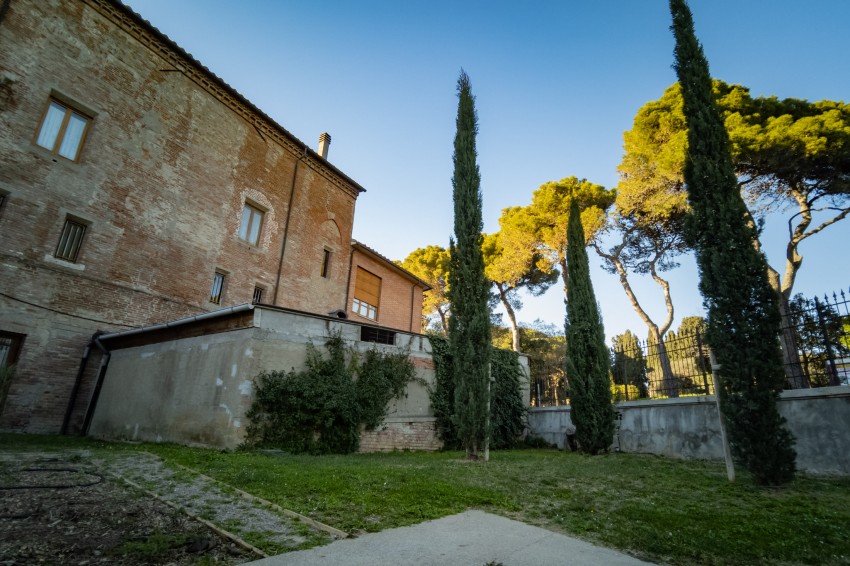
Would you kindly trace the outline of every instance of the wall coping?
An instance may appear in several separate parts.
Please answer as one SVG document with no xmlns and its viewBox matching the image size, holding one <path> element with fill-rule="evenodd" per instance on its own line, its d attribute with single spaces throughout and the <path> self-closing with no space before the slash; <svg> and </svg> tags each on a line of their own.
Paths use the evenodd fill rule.
<svg viewBox="0 0 850 566">
<path fill-rule="evenodd" d="M 844 385 L 806 389 L 786 390 L 780 393 L 780 401 L 796 399 L 807 399 L 845 397 L 850 397 L 850 387 Z"/>
<path fill-rule="evenodd" d="M 570 405 L 557 405 L 559 406 L 541 407 L 528 407 L 528 412 L 553 412 L 567 410 L 571 409 Z"/>
<path fill-rule="evenodd" d="M 638 400 L 632 401 L 626 401 L 614 404 L 618 408 L 646 407 L 649 406 L 671 406 L 680 405 L 703 404 L 709 404 L 716 405 L 716 395 L 703 395 L 701 396 L 687 396 L 675 398 Z"/>
<path fill-rule="evenodd" d="M 700 404 L 709 404 L 716 405 L 716 395 L 708 395 L 706 396 L 692 396 L 675 398 L 626 401 L 613 404 L 618 409 L 624 409 L 642 407 Z M 850 396 L 850 387 L 843 385 L 837 386 L 791 390 L 785 390 L 780 393 L 779 402 L 799 399 L 841 398 Z M 528 412 L 545 412 L 570 410 L 569 404 L 550 407 L 529 407 Z"/>
</svg>

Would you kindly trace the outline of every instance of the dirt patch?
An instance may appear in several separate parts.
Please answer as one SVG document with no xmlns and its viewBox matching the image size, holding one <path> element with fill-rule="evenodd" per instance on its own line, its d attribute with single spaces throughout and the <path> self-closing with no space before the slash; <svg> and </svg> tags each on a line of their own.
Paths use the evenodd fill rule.
<svg viewBox="0 0 850 566">
<path fill-rule="evenodd" d="M 113 564 L 130 565 L 153 564 L 193 564 L 202 560 L 223 564 L 238 564 L 251 558 L 250 554 L 184 514 L 154 499 L 147 497 L 110 477 L 105 477 L 92 466 L 68 464 L 54 460 L 27 462 L 24 466 L 2 466 L 2 487 L 19 487 L 0 491 L 0 561 L 3 565 L 32 564 Z"/>
<path fill-rule="evenodd" d="M 255 505 L 200 476 L 186 471 L 169 469 L 158 457 L 144 453 L 108 459 L 96 458 L 84 451 L 55 453 L 0 453 L 0 566 L 46 564 L 116 564 L 133 566 L 145 564 L 240 564 L 260 557 L 187 515 L 181 509 L 203 518 L 269 554 L 330 542 L 330 537 L 323 533 L 314 533 L 308 528 L 259 505 Z M 129 485 L 117 476 L 128 479 L 156 495 L 159 499 Z"/>
</svg>

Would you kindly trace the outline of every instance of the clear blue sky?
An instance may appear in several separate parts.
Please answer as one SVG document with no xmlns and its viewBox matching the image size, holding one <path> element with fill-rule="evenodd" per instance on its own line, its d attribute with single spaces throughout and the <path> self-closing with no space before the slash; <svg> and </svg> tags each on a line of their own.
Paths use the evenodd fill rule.
<svg viewBox="0 0 850 566">
<path fill-rule="evenodd" d="M 484 231 L 496 231 L 501 208 L 529 204 L 532 192 L 542 183 L 574 175 L 610 187 L 617 186 L 616 168 L 622 158 L 622 133 L 630 128 L 636 111 L 675 81 L 672 63 L 673 42 L 666 0 L 511 2 L 302 1 L 128 0 L 130 6 L 296 136 L 315 147 L 321 131 L 333 135 L 328 159 L 367 189 L 357 202 L 354 237 L 393 259 L 402 259 L 414 249 L 431 244 L 446 246 L 452 230 L 451 163 L 456 107 L 455 85 L 460 67 L 470 75 L 480 122 L 478 147 L 484 202 Z M 850 51 L 850 0 L 691 0 L 697 31 L 715 77 L 750 87 L 753 94 L 793 98 L 847 100 L 850 84 L 847 56 Z M 806 241 L 802 247 L 805 259 L 794 291 L 821 294 L 850 286 L 847 247 L 850 242 L 850 219 Z M 645 336 L 645 326 L 635 315 L 615 277 L 597 268 L 601 261 L 591 252 L 594 284 L 609 338 L 627 328 Z M 702 312 L 693 259 L 684 257 L 681 268 L 669 274 L 678 318 Z M 563 292 L 556 286 L 542 298 L 526 300 L 519 319 L 563 324 Z M 763 240 L 771 264 L 783 268 L 785 220 L 778 216 L 769 220 Z M 651 281 L 637 282 L 637 293 L 657 320 L 663 315 L 660 293 Z"/>
</svg>

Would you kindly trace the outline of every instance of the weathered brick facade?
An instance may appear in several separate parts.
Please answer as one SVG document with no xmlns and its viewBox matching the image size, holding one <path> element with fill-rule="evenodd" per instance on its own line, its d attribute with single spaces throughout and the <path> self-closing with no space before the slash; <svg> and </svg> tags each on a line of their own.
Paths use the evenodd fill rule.
<svg viewBox="0 0 850 566">
<path fill-rule="evenodd" d="M 351 274 L 348 291 L 347 314 L 353 321 L 374 324 L 407 332 L 419 333 L 421 331 L 423 294 L 430 286 L 377 252 L 361 243 L 354 241 L 352 245 Z M 357 268 L 359 267 L 381 279 L 380 300 L 375 321 L 354 312 L 352 304 L 355 295 Z"/>
<path fill-rule="evenodd" d="M 6 195 L 0 214 L 0 331 L 25 335 L 17 370 L 0 417 L 0 428 L 55 433 L 61 426 L 83 351 L 95 330 L 113 331 L 163 322 L 251 301 L 256 287 L 263 289 L 262 302 L 319 314 L 346 308 L 351 238 L 355 201 L 362 188 L 278 125 L 129 10 L 109 0 L 14 0 L 0 23 L 0 196 Z M 92 118 L 76 162 L 36 145 L 35 140 L 51 96 Z M 66 217 L 87 225 L 76 263 L 54 257 Z M 265 213 L 257 246 L 239 238 L 240 221 L 246 202 Z M 87 400 L 99 356 L 95 350 L 81 385 L 80 399 Z M 220 305 L 210 303 L 210 289 L 215 271 L 226 274 Z M 326 251 L 330 253 L 329 270 L 321 276 Z M 410 289 L 408 285 L 404 318 L 409 317 Z M 71 424 L 79 425 L 79 407 Z M 399 328 L 410 329 L 409 319 Z"/>
<path fill-rule="evenodd" d="M 400 420 L 389 418 L 373 431 L 362 430 L 361 434 L 359 451 L 364 453 L 400 450 L 416 450 L 433 451 L 442 449 L 442 443 L 437 436 L 434 418 L 425 418 L 418 420 Z"/>
</svg>

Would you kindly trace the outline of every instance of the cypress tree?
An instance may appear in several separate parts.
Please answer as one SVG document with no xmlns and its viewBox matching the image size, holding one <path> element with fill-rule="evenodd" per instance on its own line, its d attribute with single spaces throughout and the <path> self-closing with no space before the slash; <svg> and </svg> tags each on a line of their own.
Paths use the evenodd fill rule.
<svg viewBox="0 0 850 566">
<path fill-rule="evenodd" d="M 688 133 L 689 150 L 683 173 L 692 212 L 685 225 L 687 242 L 695 249 L 700 276 L 700 288 L 708 316 L 706 338 L 720 366 L 718 394 L 733 456 L 751 472 L 756 482 L 772 486 L 791 481 L 795 470 L 793 440 L 777 410 L 776 401 L 785 381 L 778 339 L 780 324 L 776 295 L 769 286 L 766 260 L 754 246 L 758 233 L 741 198 L 729 148 L 729 139 L 720 113 L 714 102 L 708 64 L 694 31 L 691 12 L 685 0 L 670 0 L 675 40 L 675 67 L 682 90 Z"/>
<path fill-rule="evenodd" d="M 467 458 L 477 459 L 479 449 L 483 448 L 489 433 L 487 429 L 490 342 L 489 297 L 489 282 L 485 279 L 482 249 L 482 199 L 476 149 L 477 119 L 469 78 L 462 70 L 457 85 L 459 99 L 453 160 L 454 164 L 453 187 L 455 241 L 451 241 L 451 268 L 449 274 L 449 297 L 452 315 L 449 320 L 449 339 L 455 380 L 455 418 L 458 437 L 467 454 Z"/>
<path fill-rule="evenodd" d="M 604 329 L 590 278 L 585 237 L 577 202 L 572 200 L 567 228 L 567 308 L 566 331 L 567 353 L 567 377 L 570 388 L 571 418 L 576 428 L 576 438 L 582 451 L 595 454 L 607 451 L 613 442 L 614 424 L 614 412 L 611 403 L 608 351 L 605 344 Z"/>
</svg>

